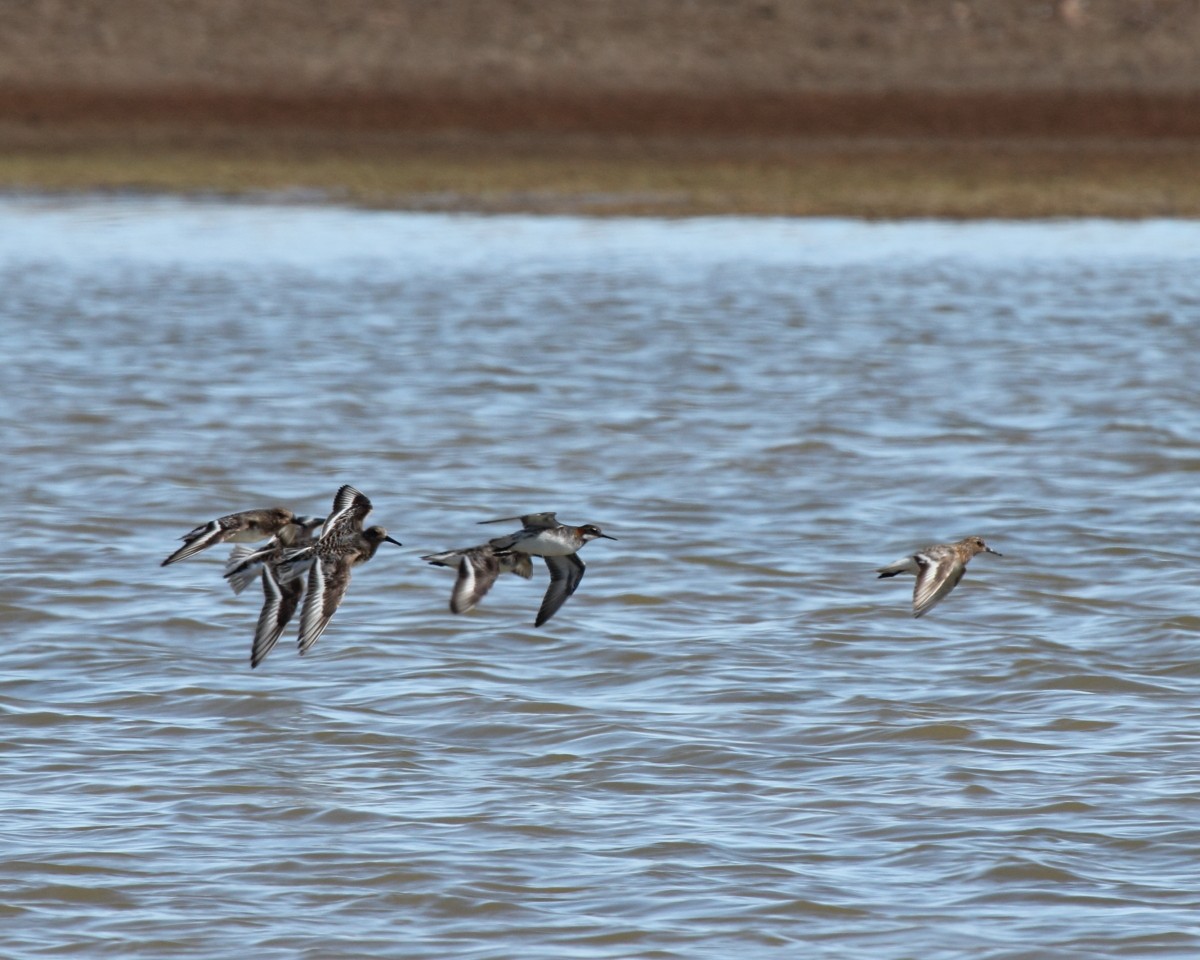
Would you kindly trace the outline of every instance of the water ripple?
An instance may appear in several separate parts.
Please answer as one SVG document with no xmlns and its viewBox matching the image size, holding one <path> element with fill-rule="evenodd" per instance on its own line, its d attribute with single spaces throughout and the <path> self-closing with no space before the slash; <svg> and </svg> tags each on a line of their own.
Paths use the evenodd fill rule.
<svg viewBox="0 0 1200 960">
<path fill-rule="evenodd" d="M 832 960 L 1195 957 L 1200 760 L 1193 487 L 1200 460 L 1200 329 L 1194 324 L 1199 227 L 1175 223 L 886 224 L 755 220 L 645 221 L 423 216 L 245 205 L 11 199 L 0 204 L 0 319 L 9 351 L 0 417 L 9 455 L 0 479 L 10 511 L 0 602 L 10 637 L 0 682 L 6 810 L 6 956 L 347 958 L 720 957 L 785 953 Z M 303 660 L 285 643 L 253 673 L 247 659 L 259 598 L 225 589 L 217 555 L 159 567 L 181 532 L 228 509 L 280 502 L 318 513 L 341 482 L 359 485 L 404 544 L 359 570 L 327 635 Z M 452 574 L 420 563 L 421 554 L 484 539 L 475 521 L 543 508 L 620 537 L 588 546 L 586 580 L 549 626 L 531 626 L 546 578 L 502 580 L 472 616 L 446 612 Z M 875 580 L 873 568 L 931 540 L 982 532 L 1006 557 L 978 557 L 951 597 L 927 618 L 910 617 L 911 583 Z"/>
</svg>

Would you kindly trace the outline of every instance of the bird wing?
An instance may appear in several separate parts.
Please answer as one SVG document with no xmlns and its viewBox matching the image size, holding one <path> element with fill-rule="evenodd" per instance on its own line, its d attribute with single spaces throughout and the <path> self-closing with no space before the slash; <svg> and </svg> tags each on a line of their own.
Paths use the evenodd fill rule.
<svg viewBox="0 0 1200 960">
<path fill-rule="evenodd" d="M 245 511 L 224 516 L 196 527 L 180 538 L 185 543 L 161 563 L 165 566 L 186 559 L 219 542 L 258 542 L 274 534 L 278 528 L 277 510 L 263 509 Z"/>
<path fill-rule="evenodd" d="M 350 485 L 343 485 L 335 495 L 332 509 L 324 524 L 321 539 L 331 540 L 344 538 L 348 532 L 361 529 L 363 521 L 372 509 L 371 501 L 362 493 Z"/>
<path fill-rule="evenodd" d="M 450 601 L 450 608 L 453 613 L 458 614 L 469 612 L 491 589 L 500 571 L 500 565 L 492 550 L 474 550 L 466 553 L 461 557 L 458 568 L 458 575 Z"/>
<path fill-rule="evenodd" d="M 224 537 L 225 529 L 222 525 L 223 518 L 197 527 L 180 538 L 185 543 L 164 560 L 161 565 L 166 566 L 188 558 L 200 552 L 210 546 L 221 541 Z"/>
<path fill-rule="evenodd" d="M 942 556 L 935 556 L 925 553 L 920 553 L 913 556 L 920 569 L 914 588 L 913 601 L 913 617 L 920 617 L 946 596 L 961 580 L 965 572 L 965 566 L 952 552 Z"/>
<path fill-rule="evenodd" d="M 296 578 L 301 577 L 308 573 L 316 558 L 316 547 L 311 545 L 306 547 L 292 548 L 285 548 L 281 558 L 274 565 L 274 574 L 281 583 L 286 583 Z"/>
<path fill-rule="evenodd" d="M 510 550 L 515 543 L 520 540 L 522 531 L 517 532 L 507 535 L 489 540 L 487 546 L 494 551 L 505 551 Z"/>
<path fill-rule="evenodd" d="M 256 579 L 264 563 L 274 554 L 279 542 L 276 536 L 265 547 L 257 548 L 237 544 L 232 550 L 226 563 L 223 576 L 229 583 L 234 593 L 239 594 Z"/>
<path fill-rule="evenodd" d="M 345 594 L 349 584 L 352 564 L 348 557 L 322 559 L 312 564 L 309 574 L 306 594 L 301 616 L 298 646 L 301 654 L 306 653 L 316 642 L 327 627 Z"/>
<path fill-rule="evenodd" d="M 520 521 L 524 528 L 541 529 L 557 527 L 556 512 L 550 511 L 512 517 L 499 518 L 478 522 L 482 524 L 486 524 L 510 521 Z"/>
<path fill-rule="evenodd" d="M 920 566 L 915 557 L 910 555 L 902 558 L 884 567 L 876 568 L 876 572 L 881 576 L 879 578 L 892 577 L 904 573 L 919 575 L 920 571 Z"/>
<path fill-rule="evenodd" d="M 555 512 L 543 512 L 520 516 L 520 520 L 525 528 L 536 529 L 548 529 L 553 528 L 559 525 L 557 521 Z"/>
<path fill-rule="evenodd" d="M 540 627 L 549 620 L 575 591 L 582 579 L 585 571 L 585 565 L 576 553 L 565 556 L 547 556 L 543 557 L 550 574 L 550 582 L 535 621 L 535 627 Z"/>
<path fill-rule="evenodd" d="M 509 571 L 525 579 L 531 579 L 533 570 L 532 557 L 528 554 L 512 552 L 505 555 L 502 561 L 502 565 L 508 566 Z"/>
<path fill-rule="evenodd" d="M 273 648 L 293 615 L 305 588 L 305 582 L 301 577 L 280 585 L 270 564 L 265 564 L 262 571 L 264 603 L 257 622 L 251 653 L 251 667 L 255 668 L 263 661 Z"/>
</svg>

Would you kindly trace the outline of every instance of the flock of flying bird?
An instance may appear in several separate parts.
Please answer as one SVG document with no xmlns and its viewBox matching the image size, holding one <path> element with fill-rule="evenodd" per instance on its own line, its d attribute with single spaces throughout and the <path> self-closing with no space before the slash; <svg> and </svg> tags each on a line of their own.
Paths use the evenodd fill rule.
<svg viewBox="0 0 1200 960">
<path fill-rule="evenodd" d="M 221 542 L 237 543 L 227 561 L 224 576 L 239 595 L 255 578 L 261 578 L 264 599 L 251 650 L 251 667 L 257 667 L 275 645 L 301 603 L 298 651 L 304 655 L 324 632 L 345 595 L 353 568 L 371 559 L 383 542 L 401 545 L 380 526 L 362 527 L 373 506 L 367 496 L 348 484 L 337 490 L 329 517 L 302 516 L 282 507 L 242 511 L 202 524 L 180 538 L 185 543 L 162 562 L 164 566 L 183 560 Z M 475 546 L 423 556 L 432 565 L 457 568 L 458 575 L 450 598 L 450 610 L 459 615 L 470 611 L 482 600 L 502 572 L 532 578 L 532 557 L 542 556 L 551 579 L 534 622 L 537 628 L 548 622 L 578 587 L 586 569 L 577 552 L 589 541 L 600 538 L 616 540 L 592 524 L 573 526 L 559 523 L 554 512 L 543 512 L 480 522 L 521 521 L 522 529 Z M 962 579 L 968 561 L 982 551 L 1000 555 L 976 535 L 953 543 L 930 545 L 876 571 L 881 579 L 909 573 L 916 576 L 912 605 L 914 617 L 920 617 L 945 597 Z M 267 540 L 266 546 L 250 547 L 242 544 Z"/>
<path fill-rule="evenodd" d="M 259 666 L 274 646 L 302 601 L 298 646 L 301 655 L 307 652 L 324 632 L 345 595 L 353 568 L 370 560 L 383 542 L 402 545 L 381 526 L 362 527 L 373 506 L 368 498 L 354 487 L 345 484 L 337 491 L 329 517 L 300 516 L 283 507 L 241 511 L 196 527 L 181 538 L 185 544 L 161 562 L 164 566 L 183 560 L 219 543 L 269 542 L 258 548 L 236 545 L 226 564 L 225 575 L 235 593 L 240 593 L 258 576 L 265 596 L 252 644 L 251 667 Z M 586 567 L 577 554 L 580 547 L 597 538 L 617 540 L 590 523 L 577 527 L 558 523 L 553 511 L 482 522 L 520 521 L 523 529 L 476 546 L 422 557 L 431 564 L 457 568 L 458 572 L 449 607 L 455 613 L 468 613 L 486 595 L 501 572 L 511 572 L 528 579 L 532 576 L 532 556 L 544 558 L 551 580 L 534 623 L 539 628 L 556 613 L 581 582 Z"/>
</svg>

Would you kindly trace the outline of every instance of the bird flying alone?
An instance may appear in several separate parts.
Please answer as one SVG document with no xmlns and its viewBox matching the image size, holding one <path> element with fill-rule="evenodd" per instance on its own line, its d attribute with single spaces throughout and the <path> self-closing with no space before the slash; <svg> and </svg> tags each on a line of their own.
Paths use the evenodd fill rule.
<svg viewBox="0 0 1200 960">
<path fill-rule="evenodd" d="M 977 553 L 986 552 L 999 556 L 1003 556 L 987 545 L 981 537 L 971 536 L 954 543 L 931 545 L 876 570 L 880 578 L 887 578 L 903 574 L 914 574 L 917 578 L 914 588 L 912 605 L 914 617 L 920 617 L 942 600 L 963 578 L 967 564 Z"/>
</svg>

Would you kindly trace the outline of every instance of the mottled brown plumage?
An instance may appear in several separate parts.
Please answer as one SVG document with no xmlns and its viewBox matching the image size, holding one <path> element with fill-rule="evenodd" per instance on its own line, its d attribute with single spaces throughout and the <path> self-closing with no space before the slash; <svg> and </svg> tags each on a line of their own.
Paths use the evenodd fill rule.
<svg viewBox="0 0 1200 960">
<path fill-rule="evenodd" d="M 371 559 L 383 541 L 401 545 L 383 527 L 373 526 L 364 530 L 361 524 L 372 508 L 367 497 L 351 486 L 345 484 L 335 495 L 332 510 L 325 523 L 321 537 L 312 546 L 290 553 L 278 568 L 281 583 L 285 583 L 309 565 L 307 589 L 300 620 L 299 650 L 302 655 L 317 641 L 328 625 L 346 593 L 350 580 L 352 568 Z"/>
<path fill-rule="evenodd" d="M 882 568 L 878 568 L 879 578 L 886 578 L 909 572 L 917 576 L 913 597 L 913 617 L 920 617 L 944 598 L 962 580 L 968 561 L 979 553 L 986 552 L 1003 556 L 989 546 L 979 536 L 971 536 L 954 543 L 931 545 Z"/>
<path fill-rule="evenodd" d="M 291 510 L 283 507 L 270 507 L 231 514 L 196 527 L 180 538 L 185 544 L 161 562 L 165 566 L 183 560 L 215 544 L 223 542 L 258 542 L 278 534 L 286 528 L 294 524 L 296 519 Z"/>
<path fill-rule="evenodd" d="M 295 523 L 277 534 L 266 546 L 256 549 L 236 545 L 230 555 L 224 576 L 235 593 L 239 593 L 257 577 L 262 583 L 264 601 L 256 626 L 251 653 L 251 668 L 257 667 L 271 651 L 292 617 L 304 594 L 307 578 L 297 575 L 285 581 L 280 581 L 280 567 L 288 557 L 316 542 L 312 532 L 325 522 L 321 517 L 297 517 Z"/>
<path fill-rule="evenodd" d="M 532 576 L 532 561 L 529 555 L 495 549 L 489 544 L 483 544 L 475 547 L 448 551 L 423 557 L 428 563 L 457 569 L 458 576 L 451 595 L 450 608 L 453 613 L 462 614 L 471 611 L 487 594 L 500 574 L 510 572 L 527 579 Z"/>
</svg>

